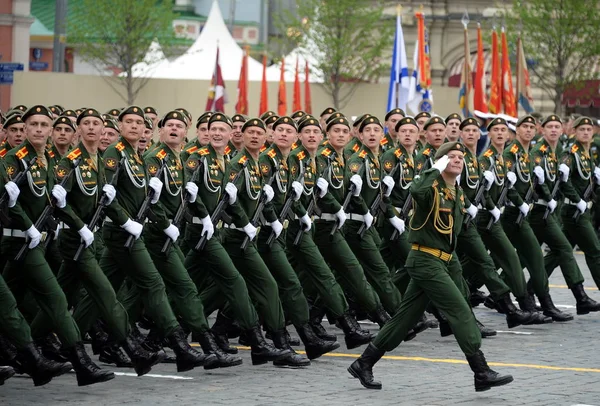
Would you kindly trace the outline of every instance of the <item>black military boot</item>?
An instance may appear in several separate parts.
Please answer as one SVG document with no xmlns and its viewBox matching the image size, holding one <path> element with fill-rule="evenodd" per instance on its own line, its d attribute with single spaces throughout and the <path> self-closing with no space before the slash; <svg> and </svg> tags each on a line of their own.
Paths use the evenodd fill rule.
<svg viewBox="0 0 600 406">
<path fill-rule="evenodd" d="M 310 360 L 318 358 L 324 354 L 335 350 L 341 346 L 337 341 L 326 341 L 317 336 L 311 326 L 307 323 L 296 327 L 299 336 L 304 344 L 307 357 Z"/>
<path fill-rule="evenodd" d="M 168 338 L 171 347 L 175 353 L 176 357 L 177 372 L 183 372 L 191 370 L 196 367 L 215 362 L 216 358 L 214 354 L 205 355 L 195 350 L 190 346 L 182 329 L 178 326 L 172 334 Z"/>
<path fill-rule="evenodd" d="M 439 324 L 439 328 L 441 337 L 446 337 L 452 335 L 453 335 L 453 333 L 449 323 L 445 316 L 436 308 L 432 305 L 431 311 L 434 316 L 437 320 Z"/>
<path fill-rule="evenodd" d="M 99 319 L 92 327 L 89 332 L 91 340 L 91 344 L 93 355 L 99 355 L 103 348 L 108 345 L 109 338 L 108 334 L 104 331 L 103 327 Z"/>
<path fill-rule="evenodd" d="M 70 362 L 64 363 L 59 363 L 46 359 L 38 350 L 33 343 L 32 343 L 18 350 L 16 357 L 13 361 L 16 365 L 10 364 L 21 373 L 29 374 L 33 380 L 35 386 L 41 386 L 46 384 L 51 381 L 52 378 L 57 377 L 71 370 L 72 366 Z"/>
<path fill-rule="evenodd" d="M 356 348 L 362 345 L 367 344 L 374 338 L 368 331 L 362 329 L 356 320 L 347 312 L 337 319 L 337 321 L 344 332 L 345 338 L 345 342 L 348 349 Z"/>
<path fill-rule="evenodd" d="M 544 315 L 536 310 L 535 302 L 533 299 L 533 297 L 527 294 L 523 297 L 517 297 L 517 301 L 521 310 L 531 313 L 532 317 L 530 321 L 522 324 L 526 325 L 553 323 L 553 319 Z"/>
<path fill-rule="evenodd" d="M 470 356 L 466 356 L 470 367 L 475 374 L 474 380 L 475 388 L 477 392 L 489 390 L 490 388 L 505 385 L 513 381 L 513 377 L 510 375 L 501 375 L 490 369 L 485 359 L 484 355 L 481 351 L 477 351 L 477 353 Z"/>
<path fill-rule="evenodd" d="M 508 327 L 511 328 L 524 324 L 531 323 L 533 318 L 536 317 L 532 313 L 518 309 L 513 303 L 510 297 L 509 292 L 495 301 L 495 304 L 502 310 L 502 314 L 505 314 Z"/>
<path fill-rule="evenodd" d="M 387 322 L 391 319 L 390 315 L 388 314 L 381 304 L 373 311 L 373 312 L 369 313 L 369 318 L 374 322 L 378 324 L 380 328 Z"/>
<path fill-rule="evenodd" d="M 301 344 L 300 340 L 297 339 L 292 337 L 291 336 L 288 331 L 287 328 L 283 328 L 286 335 L 287 342 L 288 342 L 290 346 L 300 346 Z M 265 338 L 273 340 L 271 333 L 268 330 L 265 335 Z M 241 339 L 241 334 L 240 337 Z"/>
<path fill-rule="evenodd" d="M 288 342 L 286 333 L 284 329 L 277 331 L 272 333 L 272 339 L 275 347 L 279 349 L 286 349 L 291 352 L 286 356 L 273 361 L 273 365 L 278 366 L 300 367 L 309 366 L 310 364 L 310 360 L 303 356 L 299 354 L 297 354 Z"/>
<path fill-rule="evenodd" d="M 39 350 L 41 351 L 45 358 L 52 360 L 56 362 L 63 363 L 68 362 L 68 359 L 61 352 L 61 344 L 57 337 L 52 333 L 51 333 L 42 339 L 35 340 L 36 345 L 37 345 Z"/>
<path fill-rule="evenodd" d="M 545 316 L 551 317 L 553 321 L 560 322 L 572 321 L 574 317 L 570 313 L 562 312 L 556 308 L 554 304 L 549 293 L 546 296 L 538 297 L 539 300 Z"/>
<path fill-rule="evenodd" d="M 474 290 L 470 295 L 469 299 L 471 307 L 476 307 L 480 305 L 481 304 L 483 304 L 488 296 L 485 295 L 485 293 L 479 290 Z"/>
<path fill-rule="evenodd" d="M 229 354 L 238 354 L 238 349 L 234 347 L 230 346 L 228 339 L 228 331 L 233 323 L 233 321 L 225 316 L 223 312 L 219 311 L 216 318 L 215 322 L 211 328 L 215 341 L 221 350 Z M 200 340 L 200 337 L 197 338 Z"/>
<path fill-rule="evenodd" d="M 265 341 L 260 327 L 258 324 L 245 333 L 250 341 L 251 347 L 251 357 L 253 365 L 260 365 L 272 361 L 287 357 L 292 352 L 288 349 L 282 349 L 276 348 Z"/>
<path fill-rule="evenodd" d="M 328 333 L 322 324 L 322 320 L 325 314 L 324 309 L 320 308 L 310 304 L 309 311 L 309 323 L 317 336 L 322 339 L 326 341 L 337 341 L 337 335 Z"/>
<path fill-rule="evenodd" d="M 0 385 L 3 385 L 6 380 L 12 377 L 16 373 L 14 369 L 10 366 L 0 366 Z"/>
<path fill-rule="evenodd" d="M 504 314 L 503 311 L 496 301 L 489 295 L 486 299 L 484 303 L 483 302 L 484 306 L 490 309 L 495 310 L 499 313 Z"/>
<path fill-rule="evenodd" d="M 382 383 L 374 380 L 372 368 L 381 358 L 385 353 L 385 351 L 380 350 L 372 343 L 369 344 L 361 356 L 350 365 L 348 372 L 354 377 L 358 379 L 365 388 L 370 389 L 382 389 Z"/>
<path fill-rule="evenodd" d="M 406 336 L 403 341 L 410 341 L 415 338 L 418 334 L 424 331 L 428 328 L 427 322 L 427 318 L 425 314 L 423 314 L 418 322 L 414 325 L 412 329 L 409 330 Z"/>
<path fill-rule="evenodd" d="M 481 337 L 484 338 L 495 336 L 497 335 L 497 333 L 494 329 L 487 327 L 480 322 L 480 321 L 475 318 L 476 323 L 481 333 Z"/>
<path fill-rule="evenodd" d="M 132 332 L 126 339 L 121 342 L 121 345 L 129 357 L 138 376 L 142 376 L 148 373 L 154 365 L 161 362 L 166 356 L 165 352 L 162 349 L 157 352 L 150 352 L 144 349 L 138 341 L 137 341 Z"/>
<path fill-rule="evenodd" d="M 577 302 L 576 306 L 576 310 L 578 315 L 583 315 L 592 312 L 600 311 L 600 304 L 589 297 L 586 293 L 584 289 L 583 284 L 575 284 L 571 289 L 575 298 Z"/>
<path fill-rule="evenodd" d="M 78 342 L 72 347 L 68 349 L 69 358 L 77 377 L 78 386 L 85 386 L 103 382 L 114 379 L 115 376 L 113 372 L 100 369 L 90 358 L 86 351 L 83 342 Z"/>
<path fill-rule="evenodd" d="M 121 349 L 119 345 L 115 343 L 111 343 L 113 344 L 105 345 L 101 350 L 99 356 L 99 361 L 103 363 L 113 365 L 119 368 L 129 368 L 133 367 L 133 363 Z"/>
<path fill-rule="evenodd" d="M 216 342 L 214 337 L 210 330 L 208 330 L 196 335 L 198 338 L 203 351 L 206 354 L 214 354 L 216 357 L 215 361 L 209 364 L 205 364 L 203 369 L 207 369 L 223 368 L 235 366 L 243 364 L 242 358 L 230 355 L 223 351 L 221 349 Z"/>
</svg>

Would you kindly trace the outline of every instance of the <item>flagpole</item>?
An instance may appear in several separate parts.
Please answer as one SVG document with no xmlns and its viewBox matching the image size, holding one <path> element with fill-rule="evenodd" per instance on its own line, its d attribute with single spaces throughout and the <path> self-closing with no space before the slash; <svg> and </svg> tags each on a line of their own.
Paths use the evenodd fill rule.
<svg viewBox="0 0 600 406">
<path fill-rule="evenodd" d="M 465 55 L 463 67 L 463 73 L 465 80 L 465 93 L 464 106 L 465 117 L 470 116 L 471 113 L 469 104 L 470 92 L 470 88 L 469 84 L 471 75 L 469 67 L 470 63 L 470 56 L 468 40 L 468 28 L 469 18 L 468 13 L 465 9 L 465 12 L 461 20 L 464 28 L 464 53 Z"/>
<path fill-rule="evenodd" d="M 517 60 L 516 58 L 517 64 L 516 80 L 515 95 L 515 102 L 517 114 L 518 115 L 519 104 L 520 84 L 520 78 L 522 66 L 521 65 L 521 58 L 520 51 L 521 39 L 521 35 L 519 32 L 519 35 L 517 39 L 517 54 L 516 52 Z"/>
<path fill-rule="evenodd" d="M 400 104 L 400 80 L 396 80 L 395 83 L 395 103 L 394 107 L 398 107 Z M 397 22 L 399 19 L 401 23 L 401 15 L 402 7 L 399 3 L 396 8 L 397 14 Z M 398 35 L 399 37 L 398 29 L 398 25 L 397 23 L 396 32 L 396 40 L 399 40 Z M 398 63 L 397 65 L 397 69 L 401 69 L 401 68 Z M 397 55 L 396 59 L 399 59 L 400 55 Z M 396 75 L 400 74 L 396 71 Z M 398 51 L 400 47 L 398 46 Z"/>
</svg>

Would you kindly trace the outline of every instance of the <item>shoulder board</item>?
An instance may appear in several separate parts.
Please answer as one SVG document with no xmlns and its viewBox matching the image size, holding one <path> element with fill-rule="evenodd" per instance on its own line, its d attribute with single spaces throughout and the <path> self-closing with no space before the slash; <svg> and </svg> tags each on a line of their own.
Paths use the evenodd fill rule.
<svg viewBox="0 0 600 406">
<path fill-rule="evenodd" d="M 331 155 L 332 151 L 328 148 L 324 148 L 321 152 L 321 155 L 328 157 Z"/>
<path fill-rule="evenodd" d="M 547 148 L 547 147 L 546 145 L 542 145 L 540 148 L 541 153 L 542 152 L 546 152 Z"/>
<path fill-rule="evenodd" d="M 231 149 L 229 145 L 227 145 L 224 151 L 224 155 L 229 155 L 231 153 Z"/>
<path fill-rule="evenodd" d="M 198 147 L 195 145 L 192 146 L 185 151 L 190 154 L 191 154 L 198 150 Z"/>
<path fill-rule="evenodd" d="M 0 157 L 4 158 L 3 157 L 7 154 L 6 153 L 9 151 L 5 148 L 4 147 L 1 151 L 0 149 Z"/>
<path fill-rule="evenodd" d="M 261 153 L 265 151 L 267 148 L 263 143 L 263 146 L 260 148 L 259 152 L 261 152 Z"/>
<path fill-rule="evenodd" d="M 578 150 L 579 149 L 577 145 L 575 143 L 571 148 L 571 153 L 576 153 Z"/>
<path fill-rule="evenodd" d="M 239 159 L 238 163 L 240 164 L 244 164 L 247 160 L 248 159 L 246 155 L 244 155 Z"/>
<path fill-rule="evenodd" d="M 380 146 L 381 144 L 382 146 L 387 144 L 388 142 L 388 141 L 387 137 L 383 137 L 380 142 Z"/>
<path fill-rule="evenodd" d="M 167 153 L 163 150 L 165 149 L 161 149 L 160 151 L 156 153 L 156 157 L 162 160 L 163 159 L 167 156 Z"/>
<path fill-rule="evenodd" d="M 360 145 L 359 147 L 358 143 L 354 145 L 352 149 L 353 152 L 356 152 L 360 149 Z"/>
<path fill-rule="evenodd" d="M 26 147 L 23 147 L 17 151 L 16 155 L 18 159 L 22 159 L 24 158 L 28 155 L 28 151 Z"/>
<path fill-rule="evenodd" d="M 359 155 L 360 158 L 365 158 L 367 155 L 367 151 L 364 150 L 360 152 Z"/>
<path fill-rule="evenodd" d="M 518 152 L 519 148 L 517 144 L 513 144 L 513 145 L 510 150 L 511 153 L 516 154 Z"/>
<path fill-rule="evenodd" d="M 402 152 L 400 148 L 397 148 L 394 153 L 397 158 L 401 158 L 400 157 L 402 154 Z"/>
<path fill-rule="evenodd" d="M 434 181 L 432 185 L 433 188 L 437 187 L 439 183 L 437 182 L 439 181 L 435 180 Z"/>
<path fill-rule="evenodd" d="M 115 148 L 120 152 L 121 152 L 125 149 L 125 145 L 121 142 L 120 142 L 116 144 Z"/>
<path fill-rule="evenodd" d="M 78 148 L 72 151 L 72 152 L 68 154 L 67 158 L 72 161 L 78 158 L 81 154 L 81 150 Z"/>
<path fill-rule="evenodd" d="M 298 143 L 297 141 L 293 143 L 291 147 L 291 150 L 293 150 L 297 148 L 298 147 Z"/>
<path fill-rule="evenodd" d="M 431 152 L 431 149 L 430 148 L 426 148 L 422 153 L 422 155 L 429 156 Z"/>
<path fill-rule="evenodd" d="M 305 152 L 304 151 L 300 151 L 297 155 L 297 156 L 299 160 L 303 160 L 306 156 Z"/>
<path fill-rule="evenodd" d="M 202 148 L 198 150 L 197 153 L 202 156 L 207 155 L 211 154 L 210 153 L 209 149 L 207 148 Z"/>
<path fill-rule="evenodd" d="M 50 158 L 54 158 L 55 156 L 54 152 L 52 150 L 48 150 L 48 154 Z"/>
<path fill-rule="evenodd" d="M 488 158 L 493 156 L 493 151 L 490 149 L 486 150 L 483 156 Z"/>
<path fill-rule="evenodd" d="M 275 150 L 273 149 L 272 149 L 267 153 L 268 157 L 273 158 L 277 157 L 275 156 L 277 155 Z"/>
</svg>

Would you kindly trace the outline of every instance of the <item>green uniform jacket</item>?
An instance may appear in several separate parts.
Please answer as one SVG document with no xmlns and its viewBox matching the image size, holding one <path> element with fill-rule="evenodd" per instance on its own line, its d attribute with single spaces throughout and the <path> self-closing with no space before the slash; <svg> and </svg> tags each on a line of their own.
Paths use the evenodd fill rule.
<svg viewBox="0 0 600 406">
<path fill-rule="evenodd" d="M 401 166 L 395 173 L 393 177 L 395 184 L 394 188 L 390 197 L 391 206 L 395 207 L 402 208 L 410 194 L 409 189 L 410 185 L 413 180 L 415 172 L 415 153 L 411 157 L 406 150 L 401 144 L 398 147 L 387 150 L 381 158 L 384 172 L 388 174 L 392 171 L 395 166 L 399 163 Z"/>
<path fill-rule="evenodd" d="M 344 159 L 347 161 L 353 154 L 358 152 L 362 146 L 362 142 L 356 137 L 352 137 L 348 143 L 344 148 Z"/>
<path fill-rule="evenodd" d="M 551 193 L 557 180 L 557 169 L 558 165 L 557 156 L 549 144 L 545 139 L 541 139 L 530 151 L 530 155 L 534 168 L 538 166 L 542 167 L 544 170 L 545 179 L 543 184 L 536 187 L 536 192 L 540 198 L 550 202 L 551 198 Z"/>
<path fill-rule="evenodd" d="M 342 207 L 343 202 L 347 193 L 347 185 L 344 181 L 344 169 L 345 165 L 344 161 L 343 150 L 339 156 L 332 147 L 326 146 L 319 150 L 316 159 L 318 176 L 323 178 L 329 183 L 328 191 L 324 197 L 319 200 L 318 205 L 320 210 L 325 213 L 337 213 Z"/>
<path fill-rule="evenodd" d="M 504 159 L 501 153 L 498 152 L 492 144 L 488 149 L 481 154 L 478 160 L 479 166 L 482 173 L 487 170 L 491 171 L 495 177 L 494 183 L 489 191 L 486 192 L 485 207 L 486 209 L 491 210 L 496 207 L 499 198 L 505 185 L 505 174 Z"/>
<path fill-rule="evenodd" d="M 199 149 L 203 148 L 202 147 L 198 141 L 197 137 L 196 139 L 188 143 L 184 146 L 180 155 L 181 159 L 181 161 L 185 163 L 191 155 Z"/>
<path fill-rule="evenodd" d="M 304 172 L 304 179 L 303 192 L 301 197 L 292 207 L 293 212 L 299 217 L 301 217 L 307 214 L 307 209 L 312 199 L 316 198 L 313 192 L 313 190 L 316 184 L 317 176 L 316 158 L 312 159 L 305 147 L 303 145 L 299 145 L 290 155 L 288 159 L 288 163 L 291 175 L 294 179 L 298 177 L 300 173 Z M 320 205 L 319 209 L 324 210 Z M 329 210 L 324 211 L 329 212 Z"/>
<path fill-rule="evenodd" d="M 516 175 L 517 181 L 513 188 L 509 189 L 508 196 L 507 194 L 508 199 L 514 206 L 519 207 L 524 203 L 524 199 L 532 183 L 531 177 L 532 167 L 528 152 L 527 154 L 519 141 L 516 139 L 508 145 L 503 152 L 503 157 L 508 171 L 513 171 Z"/>
<path fill-rule="evenodd" d="M 461 185 L 464 194 L 466 207 L 470 207 L 474 201 L 479 188 L 483 186 L 482 178 L 484 170 L 480 171 L 477 158 L 468 148 L 465 148 L 464 159 L 464 165 L 460 180 Z M 486 198 L 487 192 L 484 192 L 483 200 L 480 203 L 484 204 Z"/>
<path fill-rule="evenodd" d="M 424 170 L 431 168 L 434 162 L 434 158 L 436 151 L 434 147 L 427 143 L 422 149 L 418 151 L 415 158 L 416 170 L 417 175 Z"/>
<path fill-rule="evenodd" d="M 562 182 L 560 188 L 562 194 L 573 202 L 579 202 L 583 197 L 588 186 L 594 182 L 594 174 L 595 164 L 580 142 L 576 141 L 562 156 L 561 161 L 570 168 L 570 174 L 567 182 Z"/>
<path fill-rule="evenodd" d="M 381 151 L 382 153 L 387 151 L 391 149 L 395 149 L 396 145 L 396 143 L 389 133 L 386 133 L 382 139 L 380 143 L 381 147 Z"/>
</svg>

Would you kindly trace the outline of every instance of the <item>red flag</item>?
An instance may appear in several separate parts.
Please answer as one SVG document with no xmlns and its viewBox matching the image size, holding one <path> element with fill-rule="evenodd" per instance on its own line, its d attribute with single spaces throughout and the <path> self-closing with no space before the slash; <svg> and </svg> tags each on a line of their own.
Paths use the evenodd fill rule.
<svg viewBox="0 0 600 406">
<path fill-rule="evenodd" d="M 506 34 L 503 27 L 501 37 L 502 35 L 502 100 L 504 107 L 504 113 L 512 117 L 517 117 L 517 110 L 515 100 L 515 95 L 512 82 L 512 74 L 510 64 Z"/>
<path fill-rule="evenodd" d="M 487 114 L 488 110 L 486 96 L 486 84 L 485 67 L 483 43 L 480 24 L 478 24 L 477 35 L 477 54 L 475 78 L 474 89 L 474 109 Z"/>
<path fill-rule="evenodd" d="M 516 100 L 528 114 L 534 111 L 533 104 L 533 99 L 529 74 L 526 59 L 524 54 L 523 43 L 520 35 L 518 38 L 517 53 L 517 70 L 516 93 Z"/>
<path fill-rule="evenodd" d="M 223 79 L 219 62 L 219 49 L 217 46 L 217 53 L 215 69 L 213 76 L 211 80 L 207 102 L 205 110 L 208 111 L 224 112 L 224 104 L 227 103 L 227 100 L 225 88 L 225 84 Z"/>
<path fill-rule="evenodd" d="M 268 110 L 268 90 L 266 77 L 267 61 L 267 57 L 265 53 L 263 56 L 263 70 L 261 86 L 260 102 L 259 111 L 259 117 Z"/>
<path fill-rule="evenodd" d="M 311 97 L 311 92 L 309 80 L 309 68 L 308 61 L 306 62 L 305 71 L 305 80 L 304 84 L 305 96 L 305 107 L 304 111 L 308 114 L 312 114 Z"/>
<path fill-rule="evenodd" d="M 284 77 L 285 67 L 285 61 L 282 57 L 281 66 L 281 71 L 279 84 L 278 99 L 278 116 L 285 116 L 287 111 L 287 106 L 286 89 Z"/>
<path fill-rule="evenodd" d="M 498 47 L 498 42 L 497 33 L 494 28 L 492 35 L 492 70 L 489 109 L 490 113 L 499 114 L 501 111 L 501 69 L 499 52 Z"/>
<path fill-rule="evenodd" d="M 299 63 L 298 58 L 296 62 L 295 78 L 294 82 L 293 101 L 293 107 L 292 109 L 294 112 L 302 109 L 301 100 L 301 93 L 299 77 Z"/>
<path fill-rule="evenodd" d="M 242 63 L 238 85 L 238 99 L 235 108 L 236 113 L 246 115 L 248 114 L 248 67 L 247 63 L 248 59 L 248 47 L 245 47 L 242 59 Z"/>
</svg>

